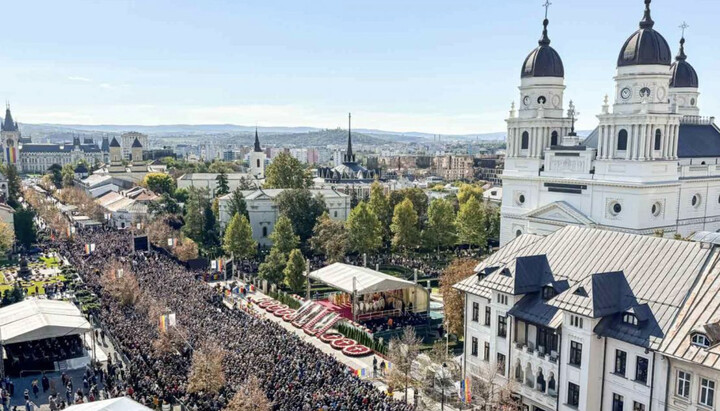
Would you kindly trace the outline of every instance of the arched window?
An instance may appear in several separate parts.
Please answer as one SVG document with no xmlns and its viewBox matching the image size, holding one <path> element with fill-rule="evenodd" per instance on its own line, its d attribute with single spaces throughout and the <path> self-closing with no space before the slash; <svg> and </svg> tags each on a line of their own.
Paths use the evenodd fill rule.
<svg viewBox="0 0 720 411">
<path fill-rule="evenodd" d="M 262 230 L 262 235 L 263 237 L 267 237 L 268 233 L 268 231 L 267 227 L 263 227 Z"/>
<path fill-rule="evenodd" d="M 628 133 L 627 130 L 623 129 L 619 131 L 617 145 L 617 150 L 622 151 L 628 150 L 627 149 L 628 137 Z"/>
<path fill-rule="evenodd" d="M 654 146 L 654 150 L 660 150 L 661 148 L 662 133 L 660 129 L 657 129 L 655 135 Z"/>
<path fill-rule="evenodd" d="M 525 132 L 523 132 L 521 140 L 521 149 L 525 150 L 528 149 L 529 145 L 529 134 L 526 130 Z"/>
<path fill-rule="evenodd" d="M 557 131 L 553 131 L 551 135 L 551 139 L 550 144 L 552 146 L 557 146 L 558 144 L 558 133 Z"/>
<path fill-rule="evenodd" d="M 259 168 L 260 168 L 260 159 L 256 159 L 256 167 Z"/>
</svg>

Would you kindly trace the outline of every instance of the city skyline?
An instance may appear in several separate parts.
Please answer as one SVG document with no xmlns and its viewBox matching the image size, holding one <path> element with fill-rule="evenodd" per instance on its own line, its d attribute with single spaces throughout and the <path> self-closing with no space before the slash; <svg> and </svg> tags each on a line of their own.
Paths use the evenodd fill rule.
<svg viewBox="0 0 720 411">
<path fill-rule="evenodd" d="M 357 128 L 447 134 L 503 132 L 511 101 L 517 104 L 520 67 L 525 56 L 536 46 L 542 27 L 542 1 L 512 1 L 512 6 L 458 1 L 438 5 L 428 1 L 386 4 L 379 2 L 316 2 L 300 5 L 287 2 L 236 4 L 229 2 L 113 2 L 57 4 L 41 1 L 30 4 L 6 4 L 5 16 L 28 16 L 39 8 L 47 12 L 32 14 L 32 30 L 26 30 L 27 19 L 7 19 L 0 97 L 10 102 L 20 123 L 164 125 L 169 124 L 224 124 L 332 128 L 344 125 L 345 112 L 353 111 Z M 642 16 L 643 2 L 613 0 L 597 4 L 556 1 L 550 8 L 549 35 L 566 68 L 566 104 L 572 99 L 581 114 L 578 129 L 594 129 L 605 93 L 612 97 L 617 52 Z M 704 16 L 720 10 L 720 5 L 702 0 L 687 1 L 681 13 L 667 0 L 656 0 L 652 6 L 656 29 L 663 34 L 676 54 L 683 20 L 691 26 L 686 32 L 688 61 L 699 71 L 701 96 L 699 104 L 703 115 L 716 115 L 720 103 L 712 98 L 720 87 L 709 80 L 720 70 L 720 63 L 712 60 L 713 23 Z"/>
</svg>

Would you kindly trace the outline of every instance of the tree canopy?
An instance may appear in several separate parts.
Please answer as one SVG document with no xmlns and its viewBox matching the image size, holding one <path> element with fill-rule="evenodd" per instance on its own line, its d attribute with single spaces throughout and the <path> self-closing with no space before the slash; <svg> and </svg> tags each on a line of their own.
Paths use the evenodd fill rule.
<svg viewBox="0 0 720 411">
<path fill-rule="evenodd" d="M 173 195 L 176 189 L 176 184 L 174 179 L 169 174 L 157 173 L 149 173 L 143 178 L 142 186 L 150 190 L 159 195 L 166 194 Z"/>
<path fill-rule="evenodd" d="M 293 249 L 297 248 L 300 242 L 300 238 L 294 232 L 292 223 L 288 217 L 284 215 L 280 215 L 275 223 L 273 231 L 270 235 L 270 239 L 273 243 L 273 248 L 275 248 L 284 254 L 288 255 Z"/>
<path fill-rule="evenodd" d="M 229 187 L 228 174 L 223 169 L 216 178 L 217 186 L 215 191 L 215 195 L 219 197 L 225 195 L 229 193 Z"/>
<path fill-rule="evenodd" d="M 457 196 L 459 204 L 461 205 L 465 203 L 473 196 L 478 202 L 484 202 L 483 192 L 482 188 L 476 184 L 463 183 L 460 186 Z"/>
<path fill-rule="evenodd" d="M 460 337 L 463 337 L 464 325 L 464 294 L 452 287 L 457 283 L 473 275 L 475 266 L 478 264 L 478 260 L 466 259 L 455 259 L 442 273 L 440 279 L 440 291 L 443 297 L 445 319 L 448 327 L 447 331 Z"/>
<path fill-rule="evenodd" d="M 391 228 L 393 235 L 392 244 L 395 249 L 407 252 L 415 248 L 419 242 L 418 215 L 414 208 L 411 200 L 408 197 L 396 206 L 395 206 Z"/>
<path fill-rule="evenodd" d="M 237 214 L 245 215 L 244 216 L 249 219 L 249 214 L 247 208 L 247 204 L 242 193 L 241 188 L 236 188 L 232 193 L 229 199 L 228 206 L 229 215 L 233 216 Z"/>
<path fill-rule="evenodd" d="M 436 199 L 432 201 L 428 210 L 428 217 L 422 237 L 426 247 L 430 249 L 450 247 L 456 243 L 455 211 L 451 202 L 444 199 Z"/>
<path fill-rule="evenodd" d="M 14 244 L 15 239 L 15 235 L 12 228 L 5 222 L 0 220 L 0 254 L 5 254 L 11 250 Z"/>
<path fill-rule="evenodd" d="M 301 291 L 305 283 L 304 271 L 306 266 L 304 257 L 299 249 L 295 249 L 290 252 L 286 266 L 283 272 L 285 280 L 285 284 L 292 290 L 296 292 Z"/>
<path fill-rule="evenodd" d="M 318 220 L 313 230 L 313 236 L 311 240 L 312 249 L 317 253 L 325 256 L 328 262 L 336 262 L 341 261 L 346 254 L 349 244 L 348 233 L 343 222 L 332 220 L 326 211 Z"/>
<path fill-rule="evenodd" d="M 349 245 L 350 249 L 359 254 L 375 252 L 382 247 L 382 238 L 383 230 L 380 222 L 375 214 L 366 202 L 360 202 L 350 213 L 347 222 L 347 226 Z"/>
<path fill-rule="evenodd" d="M 292 223 L 294 229 L 294 233 L 298 235 L 303 244 L 312 236 L 312 232 L 318 218 L 327 210 L 324 199 L 322 195 L 314 195 L 307 189 L 292 189 L 284 191 L 277 196 L 275 200 L 279 213 L 287 217 Z"/>
<path fill-rule="evenodd" d="M 37 233 L 35 223 L 34 224 L 35 212 L 29 208 L 24 208 L 20 207 L 14 214 L 14 231 L 16 234 L 18 242 L 26 248 L 30 248 L 36 241 Z"/>
<path fill-rule="evenodd" d="M 465 203 L 461 205 L 456 219 L 456 223 L 459 243 L 474 246 L 485 247 L 487 240 L 486 218 L 483 205 L 472 195 Z"/>
<path fill-rule="evenodd" d="M 224 235 L 223 248 L 226 253 L 240 259 L 253 257 L 257 251 L 257 244 L 252 237 L 252 229 L 248 220 L 243 214 L 236 213 L 233 217 L 228 225 Z"/>
<path fill-rule="evenodd" d="M 282 152 L 275 157 L 267 168 L 265 174 L 265 187 L 270 188 L 305 189 L 312 186 L 312 176 L 309 170 L 298 160 L 286 152 Z"/>
<path fill-rule="evenodd" d="M 258 272 L 259 277 L 268 281 L 271 283 L 278 284 L 284 279 L 284 270 L 286 266 L 286 255 L 275 248 L 272 248 L 270 252 L 266 257 L 263 263 L 260 264 Z"/>
</svg>

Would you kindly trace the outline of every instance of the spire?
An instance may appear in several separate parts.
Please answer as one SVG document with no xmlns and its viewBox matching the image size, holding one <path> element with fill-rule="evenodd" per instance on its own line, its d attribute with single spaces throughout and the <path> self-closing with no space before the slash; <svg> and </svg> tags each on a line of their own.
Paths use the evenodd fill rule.
<svg viewBox="0 0 720 411">
<path fill-rule="evenodd" d="M 255 131 L 254 151 L 255 152 L 262 152 L 262 151 L 259 140 L 258 132 L 257 125 Z"/>
<path fill-rule="evenodd" d="M 18 131 L 17 123 L 14 122 L 11 114 L 9 102 L 7 103 L 6 104 L 6 111 L 4 121 L 1 126 L 2 131 Z"/>
<path fill-rule="evenodd" d="M 355 157 L 352 150 L 351 124 L 351 113 L 349 113 L 348 116 L 348 140 L 347 149 L 344 160 L 344 163 L 354 163 L 355 161 Z"/>
<path fill-rule="evenodd" d="M 650 6 L 651 0 L 645 0 L 645 10 L 643 19 L 640 21 L 640 25 L 639 25 L 641 29 L 652 29 L 654 25 L 654 21 L 652 20 L 651 15 Z"/>
<path fill-rule="evenodd" d="M 543 21 L 543 30 L 542 37 L 539 41 L 539 45 L 542 46 L 548 46 L 551 42 L 548 36 L 548 32 L 547 28 L 549 23 L 548 16 L 548 14 L 549 6 L 553 4 L 548 0 L 545 0 L 547 1 L 542 5 L 545 9 L 545 18 Z"/>
<path fill-rule="evenodd" d="M 681 28 L 682 32 L 680 43 L 680 47 L 677 57 L 676 55 L 676 60 L 679 61 L 684 61 L 688 58 L 687 57 L 684 51 L 684 46 L 685 42 L 684 33 L 686 29 L 690 27 L 686 22 L 684 22 L 678 27 Z"/>
</svg>

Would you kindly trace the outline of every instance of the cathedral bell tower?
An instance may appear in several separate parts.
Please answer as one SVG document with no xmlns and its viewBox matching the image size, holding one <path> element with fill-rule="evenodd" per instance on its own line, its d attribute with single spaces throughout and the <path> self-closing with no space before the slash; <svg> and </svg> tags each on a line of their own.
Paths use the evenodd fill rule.
<svg viewBox="0 0 720 411">
<path fill-rule="evenodd" d="M 655 31 L 650 9 L 651 0 L 645 0 L 645 11 L 638 30 L 631 35 L 623 46 L 618 57 L 615 84 L 616 91 L 613 113 L 606 105 L 599 117 L 596 175 L 603 179 L 642 182 L 676 177 L 677 168 L 673 161 L 677 160 L 677 149 L 680 118 L 670 101 L 671 65 L 671 53 L 667 42 L 659 32 Z"/>
<path fill-rule="evenodd" d="M 523 64 L 521 72 L 520 99 L 519 108 L 516 112 L 514 102 L 507 123 L 508 127 L 507 138 L 507 152 L 505 174 L 537 176 L 543 164 L 544 150 L 562 144 L 562 138 L 571 130 L 571 121 L 564 116 L 563 107 L 564 89 L 564 66 L 559 54 L 551 47 L 548 32 L 547 8 L 551 3 L 546 2 L 546 17 L 543 22 L 542 36 L 537 47 L 528 55 Z"/>
<path fill-rule="evenodd" d="M 6 107 L 6 111 L 4 120 L 0 128 L 0 147 L 2 147 L 2 159 L 4 163 L 16 165 L 20 162 L 19 156 L 20 134 L 19 128 L 16 122 L 14 121 L 8 104 Z"/>
<path fill-rule="evenodd" d="M 255 134 L 255 138 L 253 151 L 249 155 L 249 169 L 250 173 L 254 178 L 259 179 L 264 179 L 265 175 L 265 166 L 266 154 L 262 149 L 260 145 L 258 132 L 256 127 Z"/>
</svg>

